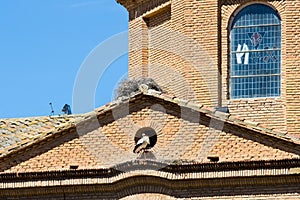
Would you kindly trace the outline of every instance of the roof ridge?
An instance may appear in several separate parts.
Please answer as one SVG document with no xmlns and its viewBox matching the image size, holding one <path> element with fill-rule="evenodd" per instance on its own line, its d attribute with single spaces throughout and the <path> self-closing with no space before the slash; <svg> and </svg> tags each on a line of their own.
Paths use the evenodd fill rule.
<svg viewBox="0 0 300 200">
<path fill-rule="evenodd" d="M 7 146 L 7 147 L 0 149 L 0 158 L 4 157 L 15 151 L 25 148 L 46 139 L 49 135 L 53 136 L 57 133 L 60 133 L 69 130 L 70 127 L 73 127 L 92 118 L 103 114 L 123 104 L 128 103 L 142 96 L 148 96 L 161 99 L 165 101 L 173 103 L 196 111 L 204 114 L 211 118 L 212 118 L 234 125 L 248 129 L 267 136 L 275 138 L 298 145 L 300 145 L 300 139 L 295 137 L 290 136 L 271 128 L 265 127 L 260 125 L 260 123 L 254 122 L 235 116 L 233 116 L 229 113 L 225 113 L 218 111 L 214 108 L 187 100 L 178 98 L 173 95 L 156 91 L 151 89 L 146 91 L 133 93 L 128 97 L 122 97 L 110 102 L 105 105 L 95 109 L 93 111 L 83 114 L 67 115 L 70 117 L 48 117 L 48 119 L 69 119 L 62 122 L 58 121 L 56 125 L 51 124 L 51 129 L 47 130 L 49 131 L 40 132 L 34 137 L 32 137 L 30 141 L 26 140 L 23 141 L 21 140 Z M 1 119 L 0 121 L 0 135 L 1 133 Z M 39 117 L 33 117 L 32 119 L 39 119 Z M 29 118 L 23 118 L 25 120 Z M 8 132 L 3 134 L 9 134 Z M 39 125 L 36 126 L 41 128 Z"/>
<path fill-rule="evenodd" d="M 44 115 L 38 116 L 33 116 L 23 117 L 17 118 L 19 117 L 13 118 L 0 118 L 0 123 L 1 121 L 5 121 L 8 120 L 6 121 L 20 120 L 33 119 L 48 118 L 53 119 L 66 118 L 77 117 L 85 114 L 85 113 L 83 114 L 75 114 L 65 115 L 67 114 L 61 115 L 56 115 L 48 116 L 46 115 L 42 116 Z"/>
</svg>

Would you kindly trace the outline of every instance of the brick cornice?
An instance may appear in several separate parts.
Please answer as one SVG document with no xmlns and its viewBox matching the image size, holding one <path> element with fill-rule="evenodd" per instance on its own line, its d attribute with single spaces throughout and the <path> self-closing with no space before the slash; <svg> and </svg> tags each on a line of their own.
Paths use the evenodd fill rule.
<svg viewBox="0 0 300 200">
<path fill-rule="evenodd" d="M 225 189 L 229 195 L 237 195 L 244 192 L 237 190 L 237 187 L 241 189 L 245 188 L 249 191 L 254 188 L 265 187 L 272 188 L 272 186 L 295 186 L 300 184 L 300 174 L 295 175 L 267 176 L 238 177 L 207 179 L 195 179 L 171 180 L 164 178 L 152 176 L 135 176 L 120 180 L 113 183 L 103 184 L 79 184 L 60 186 L 55 186 L 47 187 L 43 186 L 39 187 L 16 188 L 8 189 L 0 189 L 0 193 L 1 197 L 23 197 L 32 196 L 55 195 L 62 194 L 66 195 L 71 194 L 75 194 L 79 195 L 81 193 L 87 194 L 100 193 L 107 198 L 118 199 L 129 195 L 141 193 L 158 193 L 178 197 L 190 197 L 199 196 L 203 190 L 208 190 L 212 193 L 207 195 L 213 195 L 213 191 L 219 188 Z M 272 191 L 272 193 L 276 193 L 276 191 Z M 262 191 L 267 193 L 269 191 Z"/>
<path fill-rule="evenodd" d="M 206 172 L 235 172 L 248 170 L 252 171 L 259 170 L 270 170 L 283 169 L 300 168 L 300 159 L 286 159 L 284 160 L 258 161 L 228 162 L 213 163 L 177 164 L 170 164 L 156 161 L 152 160 L 137 160 L 124 163 L 115 166 L 111 168 L 105 169 L 97 169 L 75 170 L 53 171 L 35 172 L 13 173 L 0 173 L 0 183 L 35 181 L 47 180 L 74 179 L 103 178 L 110 178 L 115 177 L 119 175 L 137 171 L 142 172 L 140 173 L 151 171 L 157 172 L 161 172 L 178 175 L 178 174 L 182 174 Z M 280 175 L 284 174 L 279 171 L 272 174 L 274 175 Z M 216 176 L 211 176 L 210 178 L 218 177 Z"/>
</svg>

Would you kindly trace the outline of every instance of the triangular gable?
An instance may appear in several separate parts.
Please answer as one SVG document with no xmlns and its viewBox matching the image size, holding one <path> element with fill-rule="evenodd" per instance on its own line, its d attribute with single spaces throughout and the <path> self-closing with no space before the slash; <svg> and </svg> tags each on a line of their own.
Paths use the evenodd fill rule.
<svg viewBox="0 0 300 200">
<path fill-rule="evenodd" d="M 233 162 L 246 161 L 275 160 L 299 158 L 300 152 L 299 141 L 277 133 L 265 128 L 261 128 L 255 124 L 232 118 L 228 114 L 218 112 L 202 106 L 159 94 L 146 92 L 137 94 L 129 98 L 120 100 L 107 105 L 86 115 L 79 120 L 62 127 L 57 128 L 45 136 L 27 145 L 21 146 L 2 156 L 1 171 L 11 172 L 18 171 L 39 171 L 77 168 L 81 169 L 106 168 L 137 159 L 153 159 L 157 161 L 169 163 L 185 163 Z M 144 127 L 152 128 L 157 133 L 157 141 L 153 148 L 147 153 L 139 155 L 133 153 L 134 141 L 137 132 Z"/>
</svg>

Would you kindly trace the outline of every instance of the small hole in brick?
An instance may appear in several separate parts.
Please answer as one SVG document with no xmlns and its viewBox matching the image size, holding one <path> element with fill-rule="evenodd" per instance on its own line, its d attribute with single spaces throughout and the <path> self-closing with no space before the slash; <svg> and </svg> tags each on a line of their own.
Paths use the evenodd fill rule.
<svg viewBox="0 0 300 200">
<path fill-rule="evenodd" d="M 207 159 L 208 159 L 212 162 L 218 162 L 219 161 L 219 157 L 217 156 L 208 156 Z"/>
<path fill-rule="evenodd" d="M 74 170 L 78 169 L 79 166 L 77 165 L 70 165 L 70 169 Z"/>
</svg>

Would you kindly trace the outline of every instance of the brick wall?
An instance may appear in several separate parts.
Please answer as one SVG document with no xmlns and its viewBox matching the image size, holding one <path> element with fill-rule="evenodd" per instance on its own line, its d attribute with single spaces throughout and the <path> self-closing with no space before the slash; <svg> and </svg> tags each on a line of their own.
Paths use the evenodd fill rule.
<svg viewBox="0 0 300 200">
<path fill-rule="evenodd" d="M 41 147 L 37 146 L 24 150 L 18 155 L 13 156 L 9 161 L 13 166 L 3 172 L 46 172 L 50 170 L 62 170 L 69 169 L 70 165 L 78 165 L 78 169 L 107 168 L 123 162 L 136 159 L 139 155 L 132 153 L 135 134 L 140 128 L 147 127 L 154 129 L 158 137 L 157 142 L 151 152 L 157 162 L 166 160 L 171 163 L 189 162 L 202 163 L 212 162 L 206 157 L 211 156 L 218 156 L 221 162 L 254 161 L 299 158 L 298 153 L 291 153 L 292 148 L 268 137 L 257 137 L 255 132 L 229 124 L 223 124 L 211 118 L 207 115 L 201 114 L 171 102 L 162 101 L 162 99 L 145 96 L 141 96 L 128 103 L 115 108 L 111 111 L 104 112 L 97 118 L 81 123 L 82 128 L 95 126 L 85 133 L 78 134 L 76 138 L 56 138 L 57 141 L 47 141 L 41 142 L 41 146 L 49 146 L 54 143 L 58 145 L 41 153 Z M 142 199 L 193 199 L 250 199 L 254 200 L 267 199 L 286 199 L 291 200 L 299 198 L 299 184 L 293 186 L 294 180 L 299 181 L 299 175 L 290 174 L 283 177 L 277 174 L 289 173 L 288 169 L 237 170 L 232 171 L 228 170 L 222 172 L 210 171 L 203 175 L 201 181 L 197 180 L 202 172 L 194 173 L 187 173 L 183 180 L 171 179 L 181 174 L 168 174 L 163 178 L 155 177 L 162 172 L 153 171 L 152 175 L 145 176 L 142 171 L 140 177 L 135 174 L 130 178 L 125 178 L 125 173 L 120 176 L 111 183 L 104 178 L 101 183 L 112 184 L 104 186 L 98 183 L 89 184 L 89 178 L 82 176 L 73 179 L 69 179 L 63 176 L 56 181 L 62 180 L 61 184 L 54 186 L 41 181 L 42 187 L 34 187 L 22 186 L 22 179 L 15 182 L 8 180 L 7 186 L 14 183 L 14 189 L 0 189 L 0 199 L 8 200 L 17 199 L 44 199 L 48 200 L 57 199 Z M 18 159 L 31 155 L 30 159 L 18 163 Z M 6 158 L 0 164 L 1 171 L 3 171 L 3 165 L 8 166 Z M 214 129 L 214 127 L 223 128 L 224 131 Z M 28 184 L 34 184 L 27 177 Z M 131 111 L 124 115 L 124 110 Z M 79 179 L 86 178 L 87 182 Z M 280 181 L 278 185 L 274 179 Z M 50 177 L 49 184 L 53 183 Z M 76 184 L 71 187 L 67 184 Z M 40 180 L 32 178 L 37 182 Z M 70 131 L 67 135 L 72 135 Z M 194 183 L 190 184 L 186 180 Z M 242 177 L 237 175 L 241 173 Z"/>
<path fill-rule="evenodd" d="M 256 195 L 234 196 L 236 197 L 228 196 L 203 197 L 180 198 L 176 198 L 168 195 L 160 194 L 146 193 L 141 194 L 133 195 L 126 197 L 120 199 L 125 200 L 142 200 L 140 199 L 147 200 L 174 200 L 178 199 L 187 200 L 260 200 L 264 199 L 281 200 L 297 200 L 299 199 L 299 195 L 294 193 L 288 194 L 284 194 Z M 82 200 L 93 200 L 93 199 L 97 200 L 102 199 L 115 199 L 110 196 L 105 196 L 95 193 L 97 194 L 89 194 L 83 195 L 85 194 L 67 195 L 44 196 L 13 198 L 5 198 L 2 200 L 41 200 L 39 199 L 48 200 L 63 200 L 67 199 Z"/>
<path fill-rule="evenodd" d="M 210 162 L 207 156 L 218 156 L 221 162 L 229 162 L 282 159 L 296 158 L 300 157 L 296 153 L 292 153 L 285 145 L 281 145 L 277 142 L 264 137 L 256 138 L 251 131 L 213 120 L 206 116 L 182 107 L 172 103 L 165 103 L 155 99 L 142 98 L 136 101 L 128 108 L 132 111 L 127 115 L 118 119 L 119 114 L 124 112 L 122 108 L 116 108 L 111 115 L 105 115 L 100 120 L 100 124 L 105 120 L 111 120 L 109 123 L 105 123 L 100 127 L 83 134 L 78 138 L 71 139 L 68 141 L 63 140 L 55 146 L 43 153 L 38 146 L 12 158 L 12 160 L 1 163 L 0 167 L 1 171 L 12 172 L 60 170 L 69 169 L 71 165 L 77 165 L 78 169 L 101 168 L 111 167 L 115 165 L 136 159 L 139 155 L 133 153 L 134 141 L 135 135 L 140 128 L 149 127 L 155 131 L 158 139 L 150 154 L 154 158 L 159 161 L 169 161 Z M 84 123 L 84 127 L 93 125 L 94 121 Z M 49 146 L 53 141 L 46 143 L 42 143 L 41 146 Z M 27 155 L 31 155 L 27 160 L 19 161 Z M 226 131 L 215 130 L 215 126 Z"/>
<path fill-rule="evenodd" d="M 286 109 L 285 102 L 280 98 L 260 98 L 256 99 L 248 99 L 230 100 L 228 104 L 227 103 L 230 113 L 234 116 L 238 116 L 242 118 L 263 124 L 268 127 L 275 129 L 283 133 L 287 133 L 286 124 L 286 120 L 285 113 Z"/>
<path fill-rule="evenodd" d="M 168 20 L 151 30 L 145 25 L 143 31 L 131 38 L 130 43 L 134 45 L 144 40 L 144 51 L 137 51 L 129 53 L 129 73 L 131 77 L 149 76 L 153 78 L 169 92 L 183 99 L 187 99 L 207 105 L 214 106 L 222 105 L 229 106 L 231 114 L 264 124 L 270 128 L 276 129 L 289 134 L 298 134 L 300 127 L 298 120 L 300 120 L 300 91 L 298 74 L 300 62 L 299 55 L 300 35 L 299 23 L 300 2 L 296 0 L 267 0 L 255 1 L 267 4 L 277 10 L 282 20 L 282 65 L 281 96 L 277 98 L 269 98 L 230 100 L 228 91 L 229 85 L 229 23 L 236 10 L 254 1 L 248 0 L 225 0 L 221 1 L 209 0 L 204 1 L 190 0 L 171 0 L 171 16 Z M 136 10 L 140 11 L 137 17 L 132 17 L 129 23 L 131 31 L 146 18 L 159 10 L 163 11 L 163 5 L 169 1 L 139 1 L 135 3 L 123 2 L 132 14 Z M 165 17 L 170 12 L 165 10 Z M 172 29 L 168 33 L 165 29 Z M 152 20 L 159 18 L 154 16 Z"/>
<path fill-rule="evenodd" d="M 299 53 L 296 46 L 300 46 L 299 39 L 300 30 L 295 27 L 299 26 L 298 13 L 300 12 L 299 1 L 283 1 L 279 0 L 265 1 L 260 1 L 263 3 L 267 3 L 278 11 L 282 21 L 282 62 L 281 69 L 282 73 L 281 98 L 266 98 L 239 100 L 228 100 L 228 91 L 229 77 L 228 73 L 229 63 L 229 53 L 228 51 L 229 47 L 228 40 L 229 36 L 228 27 L 230 19 L 236 9 L 243 5 L 247 5 L 250 1 L 244 0 L 236 0 L 234 1 L 223 1 L 221 6 L 222 20 L 222 84 L 222 93 L 223 105 L 228 105 L 231 113 L 248 119 L 262 123 L 270 127 L 292 135 L 296 134 L 298 138 L 300 128 L 298 125 L 300 107 L 299 106 L 299 83 L 297 70 L 299 70 Z"/>
<path fill-rule="evenodd" d="M 145 22 L 142 18 L 141 18 L 134 20 L 134 23 L 130 23 L 129 26 L 129 77 L 147 77 L 148 57 L 148 37 L 147 26 Z"/>
<path fill-rule="evenodd" d="M 300 57 L 299 59 L 300 53 L 300 1 L 298 0 L 290 0 L 286 2 L 286 8 L 284 13 L 286 21 L 286 31 L 285 29 L 286 35 L 286 61 L 285 59 L 286 67 L 286 104 L 287 108 L 286 112 L 287 122 L 287 129 L 288 133 L 293 134 L 299 134 L 300 130 Z"/>
<path fill-rule="evenodd" d="M 199 200 L 265 200 L 269 199 L 274 200 L 299 200 L 299 185 L 284 185 L 284 184 L 271 187 L 263 184 L 263 185 L 240 187 L 210 187 L 191 188 L 183 190 L 156 185 L 142 185 L 124 189 L 115 193 L 109 192 L 101 192 L 97 191 L 93 192 L 83 192 L 81 187 L 80 192 L 75 190 L 79 187 L 73 189 L 67 188 L 65 194 L 63 191 L 64 187 L 48 190 L 48 191 L 41 187 L 39 192 L 35 189 L 36 195 L 34 192 L 27 189 L 28 195 L 24 196 L 20 196 L 17 194 L 6 197 L 1 196 L 1 200 L 37 200 L 41 199 L 46 200 L 66 200 L 71 199 L 75 200 L 106 199 L 113 199 L 134 200 L 147 199 L 152 200 L 159 199 L 174 200 L 172 199 Z M 57 192 L 50 195 L 41 195 L 44 193 L 48 194 L 57 190 Z M 21 192 L 24 193 L 26 189 Z M 73 190 L 73 193 L 69 192 Z M 13 194 L 12 190 L 11 194 Z"/>
<path fill-rule="evenodd" d="M 39 154 L 39 150 L 34 150 L 36 151 L 31 153 L 34 155 L 37 154 L 37 155 L 24 162 L 20 163 L 5 171 L 8 172 L 27 172 L 40 171 L 63 170 L 69 170 L 71 166 L 78 166 L 78 169 L 85 169 L 94 168 L 98 166 L 96 160 L 90 151 L 88 151 L 86 146 L 78 138 L 72 140 L 68 142 L 63 143 L 60 145 L 44 153 Z"/>
<path fill-rule="evenodd" d="M 279 130 L 284 133 L 288 132 L 287 131 L 286 104 L 286 92 L 285 88 L 286 80 L 285 58 L 286 53 L 285 48 L 286 44 L 285 40 L 286 30 L 284 20 L 285 22 L 285 17 L 286 1 L 261 1 L 262 3 L 266 3 L 275 8 L 279 13 L 281 17 L 282 22 L 282 64 L 281 68 L 282 74 L 282 78 L 281 97 L 277 98 L 263 98 L 249 99 L 229 100 L 229 65 L 230 61 L 229 59 L 230 55 L 229 50 L 229 29 L 231 18 L 234 15 L 235 11 L 242 7 L 251 3 L 251 1 L 245 0 L 236 0 L 234 1 L 223 1 L 221 5 L 222 27 L 221 31 L 222 39 L 222 94 L 223 104 L 228 106 L 231 114 L 242 117 L 246 119 L 250 120 L 264 124 L 269 127 Z"/>
<path fill-rule="evenodd" d="M 149 194 L 145 193 L 147 194 L 142 194 L 134 195 L 123 198 L 121 199 L 124 200 L 133 200 L 137 199 L 150 200 L 173 200 L 177 199 L 192 200 L 260 200 L 264 199 L 281 200 L 298 200 L 299 196 L 299 195 L 294 193 L 288 194 L 283 194 L 263 195 L 251 195 L 237 196 L 231 197 L 233 196 L 226 196 L 204 197 L 180 198 L 176 198 L 171 196 L 160 194 Z"/>
<path fill-rule="evenodd" d="M 130 12 L 130 36 L 129 77 L 152 77 L 167 90 L 181 98 L 212 106 L 219 106 L 221 98 L 223 106 L 228 104 L 231 114 L 255 121 L 290 134 L 298 134 L 300 127 L 298 122 L 300 118 L 299 66 L 300 26 L 300 0 L 278 0 L 260 1 L 270 4 L 279 11 L 282 21 L 282 94 L 280 98 L 268 98 L 240 100 L 229 100 L 228 95 L 228 37 L 228 23 L 232 15 L 238 7 L 250 2 L 246 0 L 217 1 L 213 0 L 200 1 L 196 0 L 157 0 L 153 1 L 141 0 L 132 5 L 124 2 Z M 175 104 L 165 104 L 160 101 L 153 101 L 142 99 L 133 105 L 134 109 L 127 115 L 105 124 L 98 128 L 76 138 L 61 141 L 58 145 L 44 151 L 37 147 L 18 155 L 17 159 L 6 160 L 0 166 L 2 172 L 17 172 L 59 170 L 69 169 L 71 165 L 77 166 L 81 169 L 86 169 L 108 167 L 130 160 L 134 159 L 138 156 L 132 152 L 135 134 L 140 128 L 149 127 L 155 130 L 158 136 L 158 140 L 151 153 L 157 160 L 201 162 L 210 162 L 206 157 L 210 155 L 218 156 L 221 162 L 265 160 L 299 158 L 299 155 L 287 151 L 284 146 L 272 147 L 273 143 L 262 138 L 251 137 L 251 132 L 237 127 L 228 127 L 221 131 L 214 129 L 215 124 L 206 116 L 183 109 Z M 155 185 L 131 188 L 118 196 L 127 199 L 173 199 L 221 199 L 225 200 L 234 199 L 240 200 L 247 199 L 257 200 L 264 199 L 278 199 L 294 200 L 299 199 L 299 185 L 280 185 L 272 187 L 261 184 L 248 187 L 200 188 L 188 190 L 165 189 Z M 5 197 L 0 199 L 89 199 L 112 198 L 112 194 L 96 193 L 77 193 L 72 194 L 57 194 L 49 196 Z M 222 82 L 217 81 L 221 74 Z"/>
<path fill-rule="evenodd" d="M 217 54 L 217 50 L 213 47 L 217 45 L 217 20 L 209 20 L 205 17 L 209 15 L 213 16 L 217 19 L 217 4 L 214 0 L 204 4 L 197 1 L 187 1 L 183 5 L 182 1 L 177 0 L 175 1 L 162 1 L 162 5 L 158 5 L 156 1 L 144 2 L 140 4 L 136 3 L 136 7 L 139 6 L 139 10 L 145 10 L 145 13 L 140 14 L 129 22 L 130 32 L 136 32 L 130 36 L 129 72 L 129 76 L 137 78 L 143 76 L 147 76 L 152 78 L 160 84 L 167 92 L 172 93 L 182 99 L 186 99 L 212 106 L 217 106 L 218 102 L 218 88 L 214 87 L 218 83 Z M 134 7 L 129 9 L 129 13 L 133 13 Z M 145 9 L 150 7 L 153 10 Z M 209 10 L 206 12 L 201 12 L 204 10 Z M 202 40 L 207 40 L 203 44 Z M 148 65 L 147 69 L 144 65 Z"/>
</svg>

